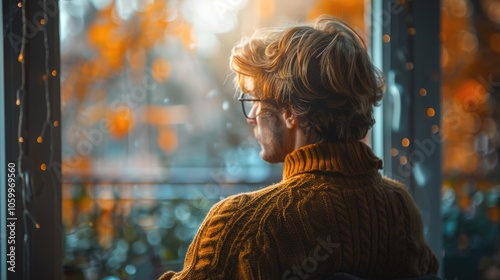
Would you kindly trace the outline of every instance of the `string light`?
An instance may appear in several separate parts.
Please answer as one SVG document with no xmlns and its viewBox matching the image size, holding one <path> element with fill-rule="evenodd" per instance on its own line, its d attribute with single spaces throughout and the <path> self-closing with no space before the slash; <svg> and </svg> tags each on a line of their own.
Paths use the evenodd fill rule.
<svg viewBox="0 0 500 280">
<path fill-rule="evenodd" d="M 427 111 L 427 116 L 431 117 L 435 116 L 435 110 L 432 108 L 428 108 Z"/>
<path fill-rule="evenodd" d="M 39 229 L 41 227 L 39 223 L 37 223 L 32 215 L 29 211 L 25 209 L 24 212 L 25 215 L 30 219 L 37 229 Z"/>
<path fill-rule="evenodd" d="M 392 38 L 388 35 L 387 34 L 383 35 L 383 42 L 385 43 L 389 43 L 391 39 Z"/>
<path fill-rule="evenodd" d="M 44 82 L 44 87 L 46 110 L 46 116 L 45 121 L 42 127 L 40 135 L 43 136 L 45 135 L 45 131 L 48 127 L 48 133 L 50 138 L 49 145 L 49 158 L 47 164 L 44 163 L 41 168 L 44 172 L 43 166 L 45 165 L 45 169 L 51 169 L 53 165 L 54 157 L 54 128 L 59 126 L 59 121 L 54 121 L 52 127 L 51 116 L 51 105 L 49 93 L 49 72 L 53 77 L 57 77 L 57 69 L 52 69 L 51 73 L 50 70 L 49 61 L 50 55 L 50 51 L 48 39 L 49 38 L 48 33 L 47 27 L 45 24 L 42 29 L 43 33 L 43 38 L 45 50 L 45 71 L 44 75 L 46 78 Z M 49 186 L 56 188 L 54 172 L 48 172 L 50 182 Z M 47 0 L 43 0 L 43 9 L 44 19 L 48 19 L 48 14 L 47 9 L 48 5 Z M 58 196 L 55 196 L 54 198 L 55 204 L 60 203 Z M 53 193 L 58 193 L 55 189 Z M 57 209 L 53 211 L 57 211 Z"/>
<path fill-rule="evenodd" d="M 407 138 L 403 138 L 402 141 L 402 146 L 404 147 L 408 147 L 410 144 L 410 140 Z"/>
<path fill-rule="evenodd" d="M 21 136 L 21 132 L 23 131 L 24 115 L 24 109 L 23 102 L 26 89 L 26 77 L 25 56 L 25 52 L 27 41 L 27 33 L 26 2 L 24 1 L 18 3 L 18 7 L 21 8 L 22 34 L 20 49 L 18 57 L 18 62 L 20 63 L 21 73 L 21 83 L 16 93 L 16 104 L 19 103 L 18 132 L 18 139 L 23 141 L 18 141 L 19 152 L 17 160 L 18 169 L 18 173 L 21 183 L 21 197 L 23 208 L 23 226 L 24 230 L 23 247 L 23 263 L 24 273 L 29 276 L 30 270 L 30 265 L 29 260 L 30 256 L 29 241 L 28 228 L 26 216 L 37 227 L 38 224 L 32 216 L 27 207 L 27 190 L 29 182 L 29 176 L 24 170 L 24 168 L 22 160 L 24 156 L 24 147 L 23 143 L 24 141 Z"/>
<path fill-rule="evenodd" d="M 419 94 L 422 96 L 426 96 L 427 92 L 425 88 L 421 88 L 419 91 Z"/>
<path fill-rule="evenodd" d="M 26 75 L 24 59 L 24 53 L 27 39 L 26 38 L 27 30 L 26 21 L 26 12 L 24 6 L 25 2 L 18 2 L 18 7 L 23 9 L 21 10 L 22 16 L 22 37 L 21 41 L 20 52 L 18 56 L 18 62 L 21 63 L 21 84 L 19 88 L 16 93 L 17 95 L 16 104 L 21 105 L 21 98 L 24 92 L 25 88 L 25 81 Z M 19 144 L 18 167 L 18 172 L 20 176 L 22 189 L 23 201 L 23 206 L 25 203 L 24 195 L 25 185 L 25 179 L 21 160 L 24 152 L 22 143 L 24 142 L 21 136 L 22 127 L 23 119 L 23 112 L 24 106 L 21 106 L 19 112 L 18 134 Z"/>
<path fill-rule="evenodd" d="M 53 153 L 54 149 L 53 144 L 54 143 L 53 128 L 50 124 L 51 124 L 51 106 L 49 94 L 49 81 L 47 77 L 44 82 L 44 88 L 46 108 L 46 118 L 41 131 L 40 135 L 44 136 L 46 128 L 49 127 L 49 134 L 51 139 L 49 148 L 50 152 L 48 166 L 52 166 L 53 158 Z M 45 52 L 45 72 L 44 76 L 49 77 L 50 70 L 49 65 L 49 58 L 50 54 L 49 50 L 48 35 L 47 27 L 45 25 L 43 29 L 43 33 Z M 48 18 L 47 7 L 47 0 L 44 0 L 43 10 L 44 18 Z M 54 69 L 51 73 L 54 78 L 57 74 L 57 71 Z"/>
<path fill-rule="evenodd" d="M 20 64 L 20 84 L 16 94 L 16 99 L 15 103 L 19 108 L 17 133 L 19 150 L 17 159 L 18 173 L 20 180 L 22 206 L 23 224 L 24 231 L 23 235 L 23 261 L 24 275 L 30 275 L 30 239 L 28 227 L 28 222 L 32 223 L 37 230 L 42 226 L 38 223 L 29 210 L 28 205 L 29 201 L 27 199 L 31 189 L 30 175 L 29 170 L 25 170 L 23 163 L 23 159 L 25 155 L 24 146 L 25 139 L 20 135 L 24 129 L 24 111 L 25 109 L 24 98 L 26 94 L 26 77 L 27 73 L 26 64 L 26 49 L 28 38 L 27 27 L 26 0 L 22 0 L 16 4 L 21 9 L 22 33 L 19 52 L 17 60 Z M 49 16 L 47 11 L 48 5 L 47 0 L 42 0 L 43 17 L 40 21 L 43 36 L 45 51 L 45 67 L 42 78 L 45 82 L 44 85 L 44 93 L 46 108 L 46 116 L 39 135 L 36 139 L 37 143 L 43 143 L 43 137 L 45 136 L 46 128 L 49 127 L 49 158 L 47 162 L 40 165 L 40 170 L 45 171 L 51 168 L 53 163 L 54 151 L 54 136 L 53 127 L 58 127 L 60 122 L 54 121 L 54 126 L 51 126 L 51 106 L 49 96 L 49 78 L 50 74 L 55 77 L 58 74 L 56 70 L 49 71 L 49 57 L 50 53 L 49 49 L 47 24 Z M 49 171 L 50 181 L 49 186 L 55 186 L 54 181 L 54 175 Z"/>
<path fill-rule="evenodd" d="M 401 156 L 399 159 L 401 165 L 406 165 L 408 161 L 407 157 L 405 156 Z"/>
</svg>

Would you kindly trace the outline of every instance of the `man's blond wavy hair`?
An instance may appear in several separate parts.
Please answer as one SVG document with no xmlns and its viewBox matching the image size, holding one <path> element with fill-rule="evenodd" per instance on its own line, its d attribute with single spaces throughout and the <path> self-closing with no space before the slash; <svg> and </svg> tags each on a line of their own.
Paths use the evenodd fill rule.
<svg viewBox="0 0 500 280">
<path fill-rule="evenodd" d="M 381 72 L 374 67 L 370 60 L 364 42 L 354 30 L 340 20 L 327 16 L 321 16 L 311 24 L 296 25 L 280 28 L 265 28 L 257 30 L 250 38 L 245 38 L 233 48 L 230 60 L 230 67 L 235 73 L 235 85 L 243 92 L 249 93 L 278 110 L 287 110 L 292 113 L 310 143 L 341 141 L 353 141 L 363 139 L 375 121 L 373 117 L 373 106 L 378 104 L 383 94 L 383 84 Z"/>
</svg>

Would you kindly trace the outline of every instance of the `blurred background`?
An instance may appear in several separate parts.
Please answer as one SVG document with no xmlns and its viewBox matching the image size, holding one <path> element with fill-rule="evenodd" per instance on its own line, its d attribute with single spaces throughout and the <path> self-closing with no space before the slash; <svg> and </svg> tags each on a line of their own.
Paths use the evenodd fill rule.
<svg viewBox="0 0 500 280">
<path fill-rule="evenodd" d="M 262 188 L 281 179 L 281 165 L 268 165 L 259 158 L 259 150 L 237 102 L 228 63 L 231 47 L 243 36 L 251 35 L 256 28 L 311 20 L 322 14 L 330 14 L 344 20 L 358 32 L 370 46 L 373 11 L 369 0 L 320 0 L 314 1 L 282 0 L 73 0 L 60 2 L 61 87 L 63 182 L 64 267 L 66 279 L 156 279 L 164 270 L 181 270 L 185 253 L 203 218 L 214 203 L 232 194 Z M 442 251 L 436 252 L 442 259 L 443 279 L 500 279 L 500 167 L 498 163 L 500 143 L 500 0 L 442 0 L 440 9 L 441 97 L 441 125 L 432 126 L 433 133 L 443 135 L 442 190 L 440 198 L 441 216 Z M 389 152 L 401 165 L 408 164 L 398 151 L 399 146 L 407 147 L 406 138 Z M 388 45 L 392 38 L 383 34 L 382 41 Z M 432 118 L 436 112 L 427 110 L 427 115 Z M 399 5 L 406 1 L 395 1 L 390 4 Z M 374 58 L 383 54 L 371 53 Z"/>
</svg>

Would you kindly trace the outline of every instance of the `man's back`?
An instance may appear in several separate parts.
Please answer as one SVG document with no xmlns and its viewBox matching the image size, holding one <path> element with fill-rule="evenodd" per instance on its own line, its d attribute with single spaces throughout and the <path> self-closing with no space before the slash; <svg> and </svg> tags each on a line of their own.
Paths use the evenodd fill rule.
<svg viewBox="0 0 500 280">
<path fill-rule="evenodd" d="M 378 172 L 383 164 L 362 141 L 375 122 L 372 108 L 381 100 L 384 88 L 382 75 L 371 62 L 364 43 L 358 34 L 343 22 L 328 16 L 321 16 L 312 23 L 276 28 L 263 28 L 233 47 L 229 65 L 235 73 L 234 82 L 240 92 L 239 98 L 244 116 L 261 148 L 260 157 L 270 163 L 284 162 L 283 180 L 279 183 L 255 192 L 229 197 L 213 207 L 200 228 L 187 253 L 184 269 L 177 274 L 168 271 L 161 279 L 322 279 L 340 271 L 362 277 L 383 279 L 419 276 L 437 272 L 439 262 L 425 242 L 421 215 L 407 191 L 398 183 L 381 177 Z"/>
<path fill-rule="evenodd" d="M 362 277 L 379 279 L 418 276 L 437 272 L 438 264 L 437 259 L 427 245 L 423 237 L 421 216 L 414 202 L 403 186 L 394 181 L 382 178 L 377 171 L 381 166 L 381 161 L 376 158 L 368 147 L 359 141 L 350 143 L 320 144 L 306 146 L 288 155 L 285 161 L 283 181 L 274 185 L 255 192 L 230 197 L 215 206 L 202 226 L 188 253 L 184 270 L 178 275 L 179 279 L 238 279 L 319 279 L 340 271 Z"/>
</svg>

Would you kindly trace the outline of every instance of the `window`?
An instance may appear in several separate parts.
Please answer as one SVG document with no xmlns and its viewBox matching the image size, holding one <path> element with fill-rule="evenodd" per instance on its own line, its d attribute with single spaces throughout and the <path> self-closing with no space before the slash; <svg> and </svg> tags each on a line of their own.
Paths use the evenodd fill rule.
<svg viewBox="0 0 500 280">
<path fill-rule="evenodd" d="M 61 1 L 62 113 L 64 117 L 62 134 L 63 168 L 63 222 L 65 230 L 65 259 L 66 275 L 85 274 L 87 278 L 97 277 L 149 279 L 168 269 L 180 269 L 188 246 L 210 207 L 222 198 L 235 193 L 261 188 L 281 179 L 282 168 L 262 161 L 259 156 L 259 148 L 241 110 L 229 72 L 228 61 L 230 50 L 243 34 L 250 35 L 258 27 L 311 19 L 323 13 L 332 13 L 344 18 L 368 41 L 364 18 L 364 1 L 315 1 L 212 0 L 208 1 Z"/>
<path fill-rule="evenodd" d="M 40 271 L 50 271 L 57 279 L 60 257 L 51 258 L 51 265 L 32 259 L 41 257 L 35 251 L 49 243 L 57 251 L 58 240 L 64 239 L 64 276 L 88 279 L 154 279 L 164 270 L 181 268 L 186 249 L 209 208 L 222 198 L 236 193 L 261 188 L 281 179 L 281 167 L 264 163 L 236 98 L 228 65 L 229 50 L 242 35 L 249 35 L 258 27 L 312 19 L 321 14 L 331 14 L 348 21 L 369 44 L 373 60 L 386 74 L 387 90 L 382 106 L 376 112 L 377 123 L 371 134 L 372 147 L 384 161 L 385 174 L 405 182 L 422 211 L 427 240 L 442 259 L 442 278 L 497 279 L 499 262 L 500 189 L 499 152 L 500 94 L 498 1 L 482 0 L 405 1 L 389 0 L 357 1 L 215 0 L 143 0 L 73 0 L 59 1 L 60 17 L 54 17 L 54 2 L 46 1 L 47 6 L 35 4 L 26 10 L 25 19 L 37 19 L 43 32 L 23 33 L 23 1 L 2 1 L 2 23 L 6 34 L 1 56 L 4 67 L 2 74 L 3 110 L 0 133 L 1 177 L 5 179 L 8 162 L 17 160 L 19 146 L 24 150 L 22 177 L 31 183 L 17 186 L 18 191 L 29 192 L 16 205 L 16 213 L 28 223 L 16 229 L 18 263 L 28 277 Z M 29 39 L 24 57 L 7 39 L 19 34 Z M 59 201 L 57 169 L 62 162 L 62 221 L 64 232 L 59 231 Z M 43 92 L 49 95 L 31 94 L 17 100 L 22 74 L 30 84 L 29 92 Z M 59 77 L 61 81 L 61 117 L 57 106 L 38 106 L 59 103 Z M 19 108 L 26 108 L 24 121 L 19 128 Z M 50 121 L 45 132 L 39 133 L 50 111 Z M 57 152 L 60 128 L 62 161 Z M 61 44 L 61 69 L 58 60 L 58 37 Z M 35 18 L 40 10 L 50 17 Z M 4 224 L 6 214 L 3 206 L 1 216 Z M 2 254 L 6 254 L 6 245 L 1 243 Z M 0 271 L 4 276 L 7 266 L 3 264 Z"/>
<path fill-rule="evenodd" d="M 499 66 L 500 58 L 500 34 L 498 13 L 500 6 L 498 1 L 446 1 L 442 1 L 442 30 L 440 36 L 442 44 L 441 59 L 443 83 L 442 88 L 443 107 L 442 111 L 443 154 L 443 192 L 441 209 L 443 221 L 443 260 L 444 276 L 448 279 L 462 278 L 467 279 L 500 279 L 500 238 L 500 167 L 498 160 L 500 153 L 500 70 Z"/>
</svg>

